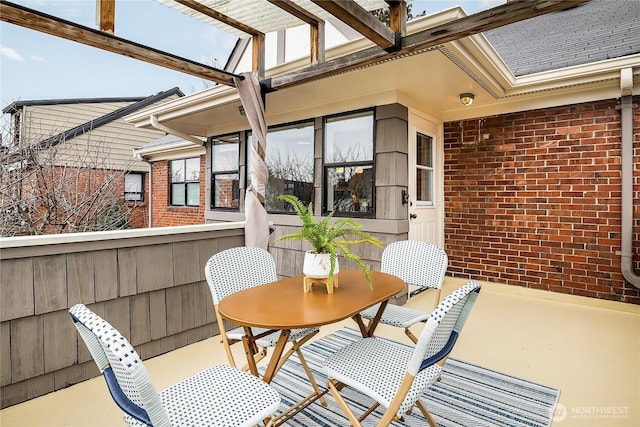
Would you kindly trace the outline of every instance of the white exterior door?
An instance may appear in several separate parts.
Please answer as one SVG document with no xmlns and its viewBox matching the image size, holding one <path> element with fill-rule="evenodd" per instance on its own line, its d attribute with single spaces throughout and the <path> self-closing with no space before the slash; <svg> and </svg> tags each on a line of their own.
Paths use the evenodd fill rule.
<svg viewBox="0 0 640 427">
<path fill-rule="evenodd" d="M 430 242 L 444 248 L 444 198 L 443 194 L 444 164 L 444 157 L 442 139 L 442 125 L 414 114 L 409 114 L 409 129 L 408 170 L 409 174 L 408 189 L 409 239 Z"/>
</svg>

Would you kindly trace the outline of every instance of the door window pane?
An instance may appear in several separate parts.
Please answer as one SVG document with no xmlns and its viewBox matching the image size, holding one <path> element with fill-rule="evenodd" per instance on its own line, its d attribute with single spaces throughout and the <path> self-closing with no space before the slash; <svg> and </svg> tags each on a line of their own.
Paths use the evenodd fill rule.
<svg viewBox="0 0 640 427">
<path fill-rule="evenodd" d="M 433 167 L 433 152 L 432 148 L 433 142 L 433 138 L 419 133 L 417 135 L 417 153 L 416 164 L 422 166 L 429 167 L 429 168 Z"/>
<path fill-rule="evenodd" d="M 429 136 L 418 133 L 416 136 L 416 195 L 416 200 L 425 204 L 433 204 L 433 159 L 434 155 L 433 150 L 433 138 Z"/>
<path fill-rule="evenodd" d="M 426 202 L 432 202 L 433 198 L 432 191 L 433 186 L 432 179 L 433 174 L 432 171 L 426 170 L 417 169 L 416 174 L 417 174 L 416 178 L 417 198 L 415 198 L 419 201 Z"/>
</svg>

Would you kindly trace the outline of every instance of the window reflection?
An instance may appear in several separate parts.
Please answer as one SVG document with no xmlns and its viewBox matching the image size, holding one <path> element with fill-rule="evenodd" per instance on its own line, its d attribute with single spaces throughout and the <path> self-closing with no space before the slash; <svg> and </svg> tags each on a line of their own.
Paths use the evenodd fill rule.
<svg viewBox="0 0 640 427">
<path fill-rule="evenodd" d="M 373 189 L 373 168 L 370 166 L 358 166 L 356 167 L 333 167 L 327 169 L 327 206 L 332 210 L 338 212 L 368 214 L 373 213 L 373 205 L 372 201 Z"/>
<path fill-rule="evenodd" d="M 332 212 L 352 216 L 374 216 L 374 186 L 373 163 L 374 143 L 373 139 L 374 131 L 374 118 L 372 110 L 328 118 L 325 123 L 325 144 L 324 148 L 325 160 L 325 212 Z"/>
<path fill-rule="evenodd" d="M 416 200 L 425 204 L 433 204 L 433 146 L 433 137 L 417 133 L 416 138 L 417 143 L 416 158 L 416 188 L 417 192 L 416 196 Z"/>
<path fill-rule="evenodd" d="M 265 192 L 265 208 L 271 212 L 277 212 L 290 211 L 293 207 L 277 198 L 282 194 L 294 195 L 306 205 L 313 200 L 314 190 L 313 180 L 314 176 L 314 130 L 313 121 L 269 129 L 267 136 L 265 159 L 269 173 L 268 181 Z"/>
<path fill-rule="evenodd" d="M 211 201 L 212 208 L 230 208 L 237 209 L 239 206 L 240 195 L 239 182 L 239 134 L 235 133 L 233 134 L 212 138 L 212 155 L 211 168 L 212 172 Z"/>
<path fill-rule="evenodd" d="M 171 186 L 170 203 L 174 206 L 199 206 L 199 193 L 200 159 L 197 157 L 193 158 L 174 160 L 170 161 L 170 170 Z"/>
</svg>

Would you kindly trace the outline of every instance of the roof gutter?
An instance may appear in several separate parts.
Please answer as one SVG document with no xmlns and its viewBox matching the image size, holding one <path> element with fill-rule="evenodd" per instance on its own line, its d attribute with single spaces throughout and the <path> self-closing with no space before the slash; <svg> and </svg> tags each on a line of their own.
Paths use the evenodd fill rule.
<svg viewBox="0 0 640 427">
<path fill-rule="evenodd" d="M 202 146 L 204 145 L 205 141 L 195 137 L 171 128 L 167 126 L 160 123 L 157 118 L 157 114 L 152 114 L 150 117 L 150 122 L 152 126 L 156 129 L 161 130 L 169 134 L 176 136 L 185 140 L 190 141 L 199 145 Z"/>
<path fill-rule="evenodd" d="M 621 258 L 621 270 L 624 278 L 636 287 L 640 289 L 640 277 L 633 271 L 633 249 L 632 245 L 633 227 L 633 158 L 633 110 L 636 106 L 633 102 L 633 72 L 632 68 L 621 69 L 621 102 L 620 106 L 621 114 L 621 143 L 622 147 L 621 156 L 622 191 L 621 198 L 621 250 L 619 254 Z"/>
</svg>

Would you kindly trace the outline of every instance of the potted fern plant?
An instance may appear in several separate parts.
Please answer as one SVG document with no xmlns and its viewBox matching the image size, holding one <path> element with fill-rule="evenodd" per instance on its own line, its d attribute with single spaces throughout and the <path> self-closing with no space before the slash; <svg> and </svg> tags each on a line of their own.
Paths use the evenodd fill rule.
<svg viewBox="0 0 640 427">
<path fill-rule="evenodd" d="M 363 272 L 370 289 L 373 289 L 369 270 L 361 258 L 350 250 L 349 246 L 364 243 L 369 243 L 382 248 L 382 241 L 358 229 L 362 225 L 350 218 L 340 218 L 332 221 L 333 213 L 319 221 L 315 219 L 311 202 L 307 207 L 294 195 L 281 195 L 277 198 L 290 204 L 302 222 L 302 230 L 279 237 L 275 241 L 288 240 L 305 240 L 312 246 L 312 250 L 306 252 L 303 272 L 307 278 L 318 279 L 326 279 L 327 291 L 332 294 L 335 277 L 339 271 L 338 255 L 341 255 L 357 264 Z M 305 292 L 309 290 L 305 279 Z"/>
</svg>

